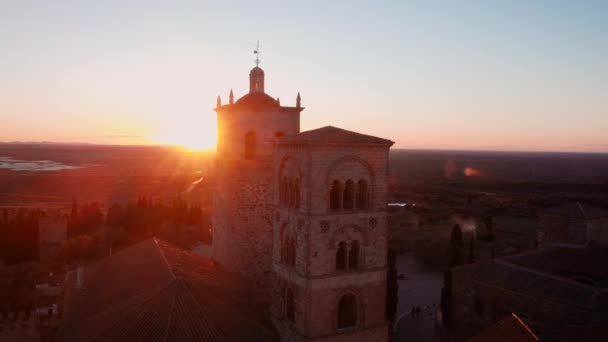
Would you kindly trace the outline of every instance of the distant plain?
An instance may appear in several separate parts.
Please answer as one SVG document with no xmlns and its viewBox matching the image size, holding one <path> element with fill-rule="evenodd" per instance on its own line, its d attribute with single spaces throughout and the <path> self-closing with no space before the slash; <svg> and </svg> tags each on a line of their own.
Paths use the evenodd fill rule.
<svg viewBox="0 0 608 342">
<path fill-rule="evenodd" d="M 208 152 L 193 152 L 176 147 L 162 146 L 130 146 L 54 144 L 50 143 L 30 144 L 23 143 L 11 144 L 0 144 L 0 206 L 24 205 L 28 206 L 67 205 L 73 200 L 99 202 L 103 207 L 116 203 L 125 203 L 139 196 L 147 196 L 161 201 L 170 200 L 192 188 L 192 184 L 203 177 L 213 178 L 213 154 Z M 394 150 L 390 153 L 391 200 L 400 201 L 407 200 L 417 193 L 428 191 L 461 191 L 496 194 L 563 196 L 605 202 L 608 192 L 608 154 L 576 153 L 408 150 Z"/>
</svg>

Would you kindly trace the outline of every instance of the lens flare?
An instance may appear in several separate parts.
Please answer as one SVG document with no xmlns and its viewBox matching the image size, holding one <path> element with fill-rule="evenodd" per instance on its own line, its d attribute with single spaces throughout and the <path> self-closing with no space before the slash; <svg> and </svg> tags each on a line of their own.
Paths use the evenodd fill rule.
<svg viewBox="0 0 608 342">
<path fill-rule="evenodd" d="M 479 170 L 472 167 L 467 167 L 463 170 L 463 174 L 468 177 L 477 176 L 481 176 L 482 174 L 483 173 Z"/>
</svg>

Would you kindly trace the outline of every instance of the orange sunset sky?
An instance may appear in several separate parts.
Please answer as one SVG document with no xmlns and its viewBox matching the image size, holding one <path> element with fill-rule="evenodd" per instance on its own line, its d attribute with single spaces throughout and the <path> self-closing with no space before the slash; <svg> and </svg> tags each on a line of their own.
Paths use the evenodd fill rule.
<svg viewBox="0 0 608 342">
<path fill-rule="evenodd" d="M 0 141 L 49 141 L 112 144 L 175 144 L 197 149 L 211 149 L 216 142 L 214 103 L 218 94 L 226 101 L 231 87 L 237 98 L 246 93 L 248 72 L 254 66 L 252 51 L 257 40 L 262 41 L 262 67 L 266 73 L 266 92 L 286 105 L 294 105 L 298 90 L 302 95 L 302 130 L 331 125 L 393 139 L 398 148 L 528 150 L 608 152 L 608 39 L 608 2 L 525 1 L 415 2 L 244 2 L 86 1 L 3 1 L 0 6 Z"/>
</svg>

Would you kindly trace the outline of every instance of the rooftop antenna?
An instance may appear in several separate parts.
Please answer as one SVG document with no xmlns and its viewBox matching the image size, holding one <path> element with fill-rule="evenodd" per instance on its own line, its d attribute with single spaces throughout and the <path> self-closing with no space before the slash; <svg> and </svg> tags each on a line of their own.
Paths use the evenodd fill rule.
<svg viewBox="0 0 608 342">
<path fill-rule="evenodd" d="M 252 52 L 254 53 L 256 57 L 255 61 L 256 67 L 258 67 L 260 63 L 259 55 L 261 54 L 261 49 L 260 51 L 261 45 L 260 47 L 259 39 L 256 44 L 255 50 Z"/>
</svg>

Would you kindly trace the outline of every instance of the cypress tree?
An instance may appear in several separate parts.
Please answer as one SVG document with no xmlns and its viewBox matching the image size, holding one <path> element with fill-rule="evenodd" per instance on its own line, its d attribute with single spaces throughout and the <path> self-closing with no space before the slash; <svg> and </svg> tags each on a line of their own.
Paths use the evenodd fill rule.
<svg viewBox="0 0 608 342">
<path fill-rule="evenodd" d="M 389 249 L 387 256 L 387 264 L 388 268 L 387 273 L 387 278 L 386 285 L 387 283 L 386 300 L 386 317 L 391 323 L 394 321 L 397 307 L 398 299 L 398 279 L 396 265 L 396 253 L 392 250 Z"/>
<path fill-rule="evenodd" d="M 464 264 L 464 245 L 463 240 L 462 231 L 459 224 L 455 224 L 452 230 L 449 248 L 449 267 L 453 267 Z"/>
<path fill-rule="evenodd" d="M 475 235 L 473 234 L 471 234 L 470 242 L 469 247 L 469 252 L 468 263 L 470 264 L 475 262 L 474 249 L 474 245 Z"/>
<path fill-rule="evenodd" d="M 440 306 L 441 304 L 442 321 L 444 325 L 449 330 L 451 326 L 452 308 L 452 297 L 451 293 L 452 279 L 451 281 L 452 275 L 449 269 L 444 272 L 444 284 L 441 291 L 441 301 Z"/>
</svg>

